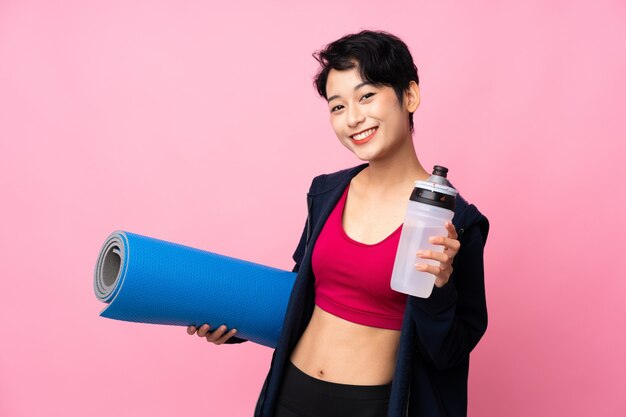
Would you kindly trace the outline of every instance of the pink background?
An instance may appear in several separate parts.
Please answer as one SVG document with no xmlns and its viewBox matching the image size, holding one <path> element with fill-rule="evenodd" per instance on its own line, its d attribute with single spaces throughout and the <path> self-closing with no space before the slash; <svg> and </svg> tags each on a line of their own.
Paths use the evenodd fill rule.
<svg viewBox="0 0 626 417">
<path fill-rule="evenodd" d="M 271 357 L 271 349 L 256 345 L 214 346 L 178 327 L 132 324 L 98 317 L 103 305 L 93 296 L 93 269 L 100 246 L 111 230 L 126 230 L 287 269 L 306 215 L 305 195 L 312 176 L 361 163 L 334 138 L 324 103 L 310 84 L 317 66 L 310 53 L 340 36 L 364 28 L 389 30 L 405 40 L 414 54 L 421 80 L 422 103 L 416 115 L 415 145 L 425 166 L 448 165 L 454 184 L 490 218 L 492 229 L 486 249 L 486 281 L 490 322 L 486 335 L 471 356 L 469 416 L 626 416 L 625 273 L 619 273 L 624 254 L 626 94 L 626 5 L 621 1 L 409 2 L 317 1 L 305 6 L 293 2 L 127 1 L 0 1 L 0 151 L 2 300 L 0 304 L 0 416 L 183 416 L 251 415 Z"/>
</svg>

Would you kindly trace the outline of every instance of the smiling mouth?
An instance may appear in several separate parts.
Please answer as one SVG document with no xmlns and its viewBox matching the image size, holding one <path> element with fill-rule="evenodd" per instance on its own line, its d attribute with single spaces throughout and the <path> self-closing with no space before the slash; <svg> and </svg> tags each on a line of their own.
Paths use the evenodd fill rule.
<svg viewBox="0 0 626 417">
<path fill-rule="evenodd" d="M 372 127 L 374 128 L 371 128 L 356 134 L 349 136 L 353 139 L 359 141 L 367 138 L 373 134 L 377 129 L 377 127 Z"/>
</svg>

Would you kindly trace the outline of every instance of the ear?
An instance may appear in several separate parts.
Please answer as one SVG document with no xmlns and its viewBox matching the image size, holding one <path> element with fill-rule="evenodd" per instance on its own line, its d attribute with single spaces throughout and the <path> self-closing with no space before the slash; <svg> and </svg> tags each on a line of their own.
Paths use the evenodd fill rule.
<svg viewBox="0 0 626 417">
<path fill-rule="evenodd" d="M 411 113 L 415 112 L 418 107 L 420 103 L 420 93 L 418 84 L 412 80 L 407 88 L 404 93 L 405 103 L 407 110 Z"/>
</svg>

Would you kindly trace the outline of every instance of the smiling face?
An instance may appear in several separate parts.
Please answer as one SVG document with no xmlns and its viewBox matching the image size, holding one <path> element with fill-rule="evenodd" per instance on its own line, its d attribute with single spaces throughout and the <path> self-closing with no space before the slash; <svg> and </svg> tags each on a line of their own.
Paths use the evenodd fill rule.
<svg viewBox="0 0 626 417">
<path fill-rule="evenodd" d="M 391 156 L 410 141 L 412 147 L 409 119 L 409 111 L 414 111 L 419 103 L 419 90 L 415 83 L 409 88 L 409 92 L 403 95 L 403 106 L 399 102 L 395 91 L 390 86 L 377 86 L 363 81 L 357 67 L 340 71 L 333 69 L 329 71 L 326 87 L 331 124 L 340 142 L 349 149 L 360 159 L 366 161 L 382 160 Z"/>
</svg>

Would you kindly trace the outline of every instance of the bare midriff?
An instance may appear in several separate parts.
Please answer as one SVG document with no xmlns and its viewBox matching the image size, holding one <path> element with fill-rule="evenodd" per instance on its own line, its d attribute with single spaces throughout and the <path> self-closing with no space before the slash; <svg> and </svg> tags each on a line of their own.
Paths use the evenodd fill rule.
<svg viewBox="0 0 626 417">
<path fill-rule="evenodd" d="M 393 376 L 400 336 L 400 331 L 373 327 L 350 322 L 323 310 L 316 305 L 309 323 L 291 355 L 291 361 L 298 368 L 307 374 L 316 378 L 330 382 L 357 385 L 382 385 L 390 383 Z"/>
</svg>

